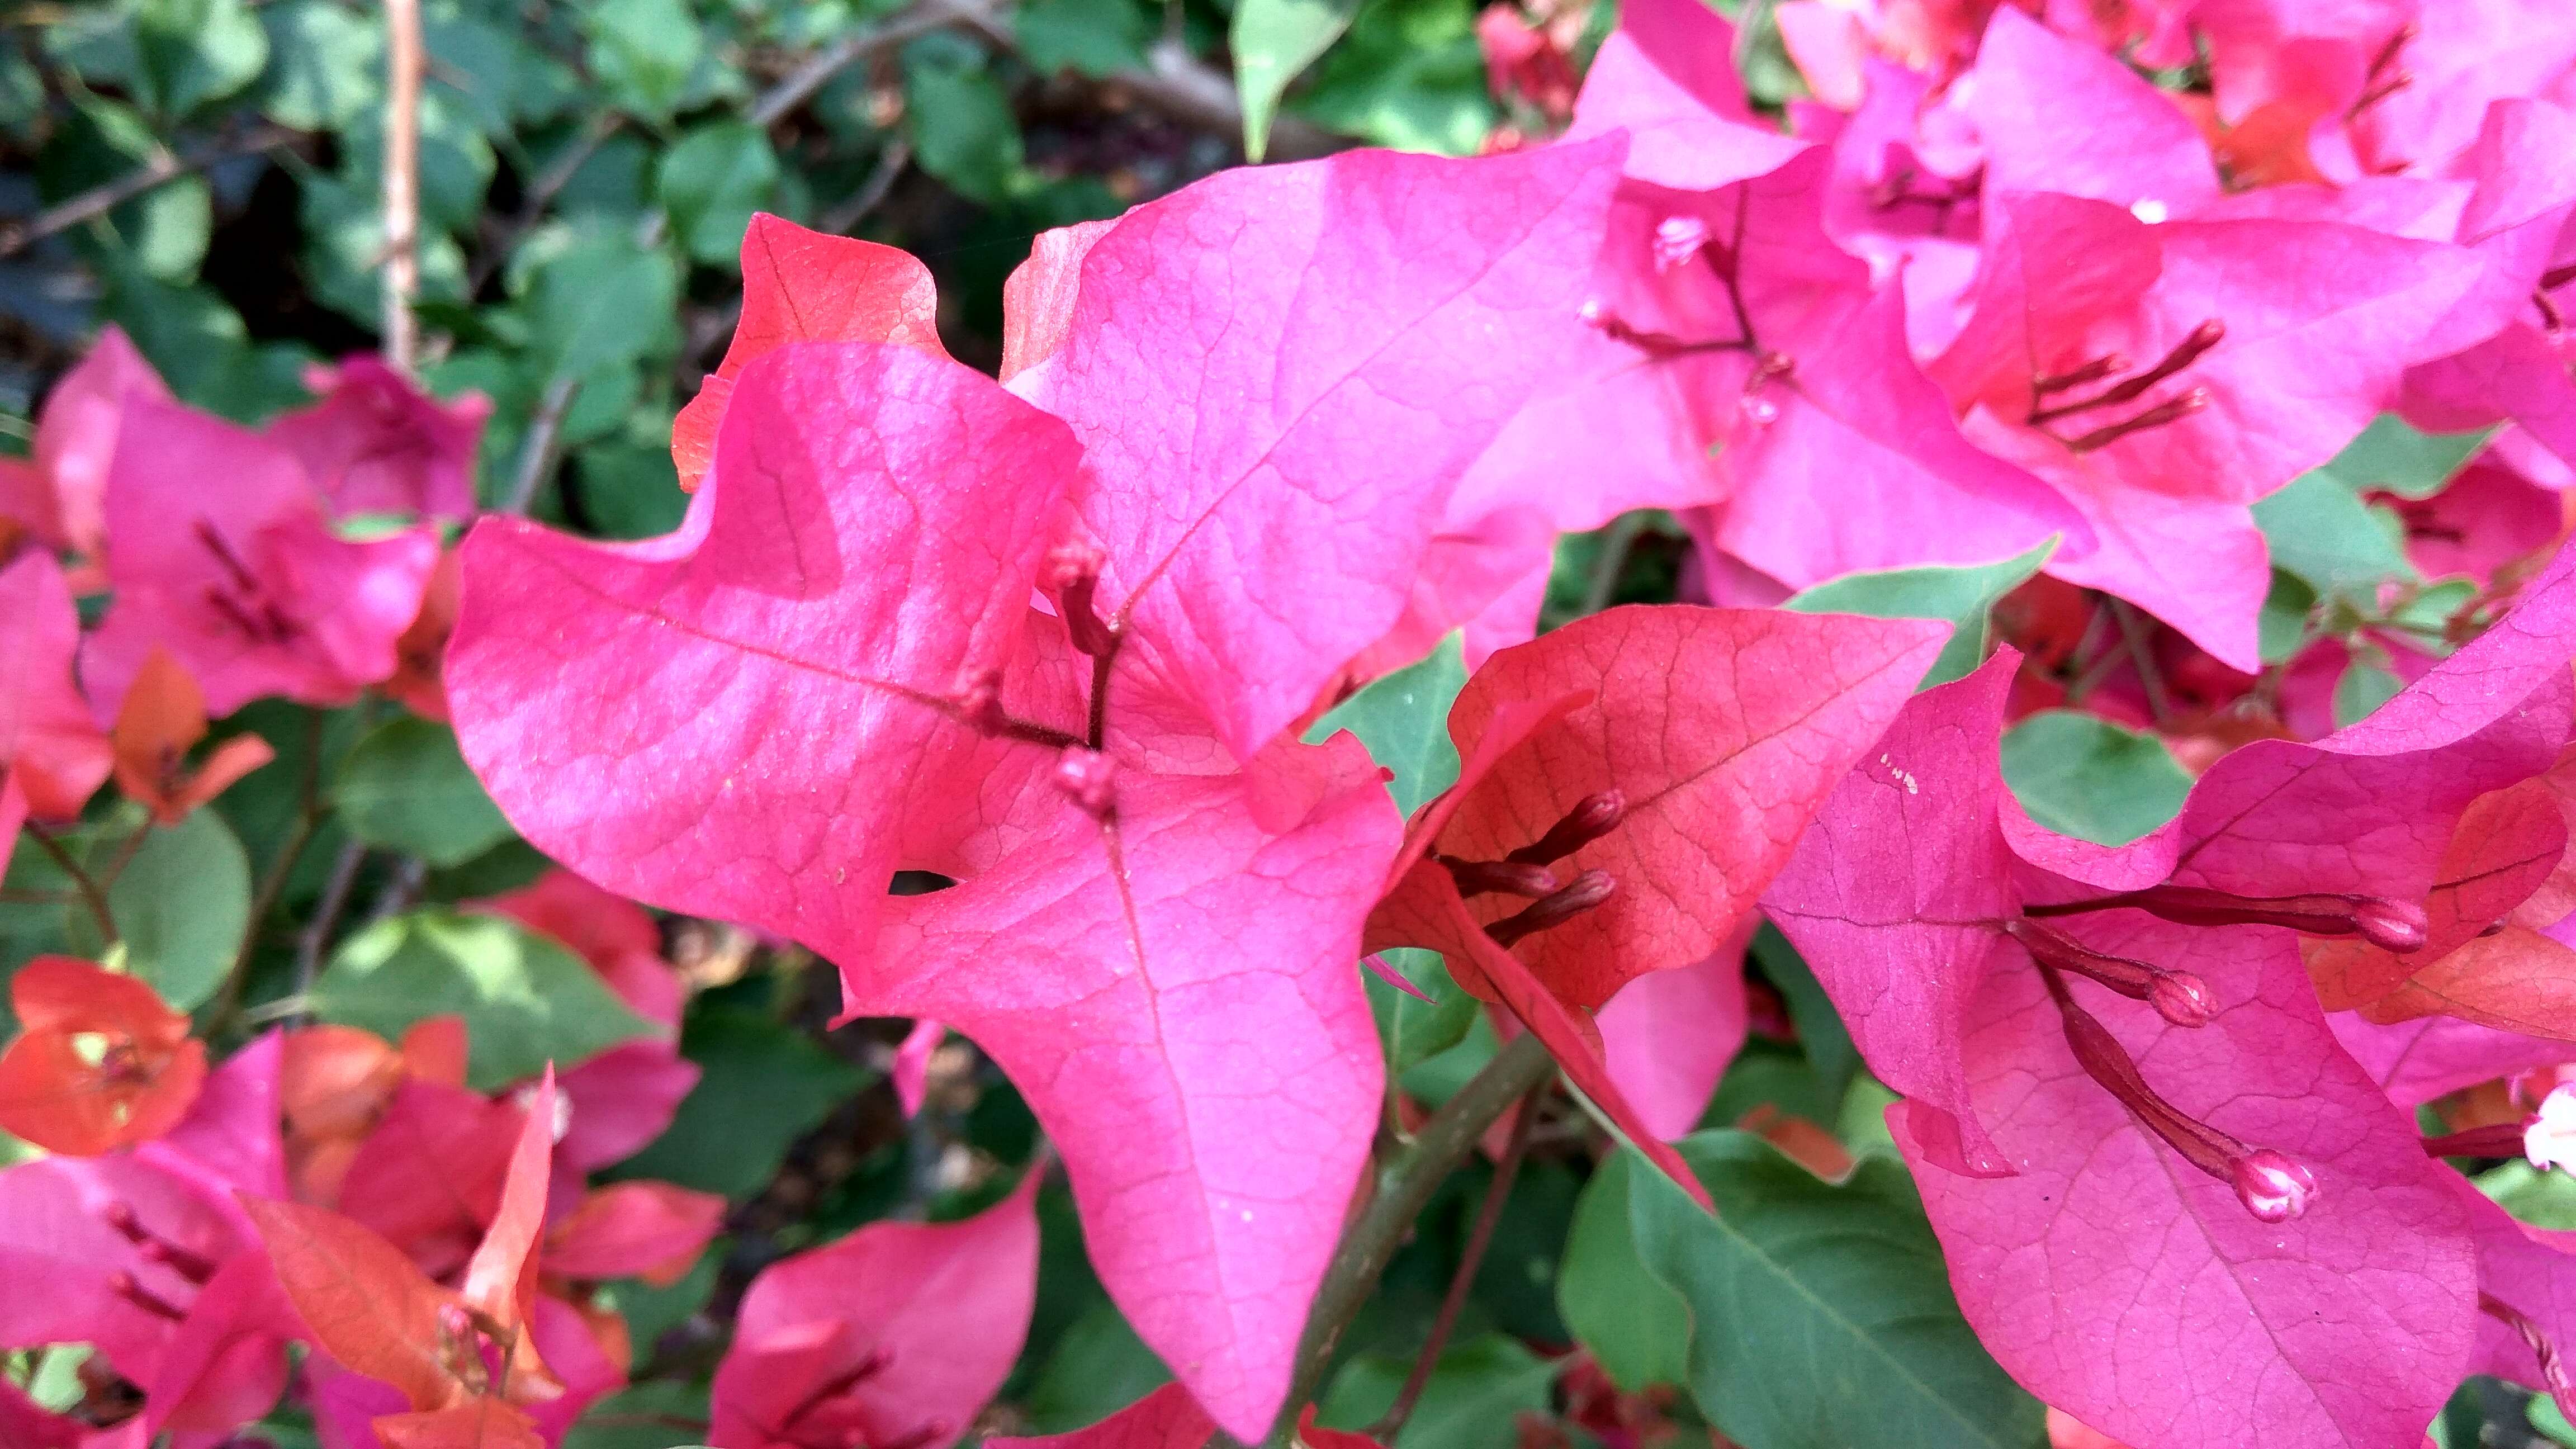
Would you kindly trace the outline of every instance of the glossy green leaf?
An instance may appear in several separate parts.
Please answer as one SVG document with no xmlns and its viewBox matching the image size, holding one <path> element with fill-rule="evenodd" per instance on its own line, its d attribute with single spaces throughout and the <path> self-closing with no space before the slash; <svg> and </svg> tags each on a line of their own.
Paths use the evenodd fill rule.
<svg viewBox="0 0 2576 1449">
<path fill-rule="evenodd" d="M 1494 1449 L 1516 1443 L 1519 1415 L 1546 1412 L 1560 1365 L 1501 1335 L 1491 1334 L 1453 1343 L 1441 1357 L 1393 1449 Z M 1389 1408 L 1412 1366 L 1411 1359 L 1367 1354 L 1351 1359 L 1335 1377 L 1318 1407 L 1318 1422 L 1326 1427 L 1362 1429 Z"/>
<path fill-rule="evenodd" d="M 1841 1094 L 1860 1069 L 1860 1057 L 1844 1022 L 1804 959 L 1776 927 L 1765 921 L 1758 927 L 1749 950 L 1762 975 L 1779 992 L 1789 1012 L 1799 1045 L 1828 1098 Z"/>
<path fill-rule="evenodd" d="M 2366 595 L 2387 579 L 2412 580 L 2416 575 L 2402 548 L 2402 527 L 2388 510 L 2366 504 L 2358 494 L 2331 475 L 2320 471 L 2307 473 L 2253 505 L 2252 513 L 2269 546 L 2274 567 L 2302 581 L 2320 596 L 2340 593 Z"/>
<path fill-rule="evenodd" d="M 921 168 L 973 200 L 990 204 L 1006 199 L 1019 187 L 1025 174 L 1022 136 L 1006 92 L 970 47 L 920 43 L 908 48 L 904 59 L 905 121 Z"/>
<path fill-rule="evenodd" d="M 708 1418 L 709 1390 L 702 1385 L 663 1380 L 634 1385 L 603 1397 L 589 1407 L 562 1436 L 558 1449 L 669 1449 L 689 1432 L 674 1426 Z"/>
<path fill-rule="evenodd" d="M 2258 649 L 2261 662 L 2268 665 L 2287 663 L 2308 643 L 2311 615 L 2318 601 L 2315 591 L 2302 581 L 2276 568 L 2272 571 L 2270 587 L 2258 618 Z"/>
<path fill-rule="evenodd" d="M 718 121 L 690 130 L 662 156 L 658 174 L 658 194 L 684 250 L 697 261 L 722 264 L 736 259 L 752 213 L 768 205 L 780 175 L 779 162 L 765 131 L 743 121 Z"/>
<path fill-rule="evenodd" d="M 2385 704 L 2404 688 L 2404 680 L 2381 664 L 2365 658 L 2356 657 L 2349 661 L 2337 681 L 2332 698 L 2333 720 L 2338 729 L 2357 723 Z"/>
<path fill-rule="evenodd" d="M 170 1005 L 186 1011 L 211 998 L 231 971 L 248 923 L 253 883 L 246 853 L 218 813 L 201 808 L 175 827 L 150 829 L 120 869 L 113 868 L 131 836 L 122 830 L 104 831 L 93 838 L 84 860 L 94 877 L 116 870 L 106 896 L 126 954 L 126 970 L 150 983 Z M 90 912 L 75 908 L 66 917 L 66 931 L 74 951 L 93 957 L 105 948 Z"/>
<path fill-rule="evenodd" d="M 272 58 L 259 100 L 261 111 L 274 121 L 299 130 L 318 131 L 345 127 L 372 106 L 381 105 L 384 67 L 382 27 L 329 0 L 275 0 L 261 9 L 258 17 L 267 34 Z"/>
<path fill-rule="evenodd" d="M 1033 1433 L 1045 1434 L 1067 1432 L 1101 1420 L 1171 1380 L 1170 1371 L 1143 1341 L 1116 1306 L 1103 1296 L 1094 1301 L 1062 1334 L 1031 1384 L 1022 1405 Z"/>
<path fill-rule="evenodd" d="M 744 1006 L 710 1001 L 695 1008 L 684 1023 L 680 1051 L 704 1073 L 664 1135 L 618 1168 L 621 1177 L 670 1181 L 686 1187 L 742 1198 L 758 1192 L 772 1180 L 793 1143 L 874 1078 L 798 1032 Z"/>
<path fill-rule="evenodd" d="M 1460 638 L 1453 633 L 1423 659 L 1374 681 L 1323 715 L 1305 734 L 1309 742 L 1321 742 L 1346 729 L 1359 739 L 1376 762 L 1393 773 L 1389 785 L 1400 811 L 1408 816 L 1456 782 L 1461 762 L 1447 729 L 1448 714 L 1467 678 Z"/>
<path fill-rule="evenodd" d="M 1478 7 L 1466 0 L 1364 0 L 1347 36 L 1324 56 L 1292 109 L 1329 129 L 1397 149 L 1455 155 L 1472 154 L 1492 131 L 1497 111 L 1487 86 L 1483 53 L 1473 28 Z"/>
<path fill-rule="evenodd" d="M 1651 1167 L 1631 1166 L 1629 1208 L 1637 1249 L 1648 1271 L 1689 1305 L 1688 1383 L 1702 1411 L 1724 1433 L 1751 1449 L 1846 1449 L 1855 1445 L 1903 1444 L 1910 1449 L 2035 1449 L 2045 1442 L 2041 1408 L 1990 1359 L 1958 1312 L 1940 1251 L 1902 1165 L 1883 1158 L 1865 1159 L 1845 1185 L 1825 1184 L 1758 1137 L 1717 1131 L 1687 1138 L 1677 1146 L 1717 1203 L 1714 1217 Z"/>
<path fill-rule="evenodd" d="M 1603 1163 L 1583 1189 L 1557 1282 L 1558 1307 L 1568 1329 L 1623 1391 L 1637 1393 L 1654 1384 L 1681 1384 L 1687 1381 L 1690 1315 L 1687 1303 L 1648 1270 L 1637 1248 L 1630 1206 L 1635 1154 L 1623 1151 Z"/>
<path fill-rule="evenodd" d="M 1383 1049 L 1391 1072 L 1402 1073 L 1463 1041 L 1478 1015 L 1478 1002 L 1450 978 L 1438 952 L 1413 948 L 1394 948 L 1379 954 L 1383 961 L 1432 999 L 1426 1001 L 1396 988 L 1372 970 L 1363 969 L 1363 982 L 1376 1020 Z"/>
<path fill-rule="evenodd" d="M 1932 566 L 1847 575 L 1811 587 L 1787 599 L 1781 607 L 1808 613 L 1839 613 L 1881 618 L 1916 618 L 1942 620 L 1953 625 L 1953 634 L 1920 684 L 1926 687 L 1962 678 L 1984 660 L 1991 643 L 1991 610 L 2002 597 L 2035 575 L 2057 548 L 2058 539 L 2053 536 L 2025 554 L 1990 564 L 1970 566 Z"/>
<path fill-rule="evenodd" d="M 584 11 L 590 69 L 609 100 L 645 118 L 666 118 L 688 98 L 706 57 L 706 35 L 685 0 L 601 0 Z"/>
<path fill-rule="evenodd" d="M 672 259 L 662 250 L 638 250 L 629 239 L 610 235 L 582 236 L 533 267 L 525 307 L 528 327 L 547 379 L 586 378 L 642 359 L 658 342 L 657 328 L 638 321 L 671 317 L 678 300 L 679 277 Z"/>
<path fill-rule="evenodd" d="M 1032 68 L 1048 74 L 1070 69 L 1096 78 L 1108 78 L 1122 71 L 1143 69 L 1146 64 L 1144 49 L 1153 36 L 1154 18 L 1133 0 L 1033 0 L 1016 8 L 1011 17 L 1021 56 Z"/>
<path fill-rule="evenodd" d="M 1291 82 L 1346 33 L 1359 9 L 1360 0 L 1236 0 L 1228 36 L 1242 108 L 1245 152 L 1252 161 L 1261 161 L 1280 100 Z"/>
<path fill-rule="evenodd" d="M 360 1027 L 392 1040 L 424 1017 L 453 1013 L 464 1018 L 471 1044 L 469 1085 L 488 1092 L 534 1076 L 550 1062 L 566 1068 L 652 1030 L 582 960 L 555 942 L 503 918 L 427 909 L 371 924 L 342 943 L 312 988 L 311 1005 L 318 1018 Z"/>
<path fill-rule="evenodd" d="M 2394 414 L 2383 414 L 2319 470 L 2355 492 L 2383 491 L 2414 499 L 2429 497 L 2445 486 L 2496 431 L 2492 428 L 2456 433 L 2429 433 L 2416 429 Z"/>
<path fill-rule="evenodd" d="M 2104 844 L 2124 844 L 2158 828 L 2178 812 L 2190 788 L 2191 778 L 2160 739 L 2069 709 L 2035 713 L 2004 733 L 2000 761 L 2005 781 L 2034 820 L 2048 829 Z"/>
<path fill-rule="evenodd" d="M 511 837 L 511 828 L 461 757 L 453 730 L 446 726 L 407 715 L 377 726 L 362 737 L 342 761 L 331 799 L 351 836 L 371 846 L 421 857 L 436 866 L 454 866 Z"/>
</svg>

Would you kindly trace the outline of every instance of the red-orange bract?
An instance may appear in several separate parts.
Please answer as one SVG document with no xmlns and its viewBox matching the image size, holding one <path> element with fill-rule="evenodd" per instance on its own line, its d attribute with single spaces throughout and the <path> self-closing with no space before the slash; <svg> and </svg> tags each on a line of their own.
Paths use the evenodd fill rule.
<svg viewBox="0 0 2576 1449">
<path fill-rule="evenodd" d="M 189 1018 L 167 1006 L 147 983 L 71 957 L 46 956 L 30 961 L 11 978 L 11 999 L 23 1031 L 0 1056 L 0 1127 L 50 1151 L 87 1157 L 160 1136 L 183 1119 L 207 1076 L 205 1045 L 191 1038 Z"/>
</svg>

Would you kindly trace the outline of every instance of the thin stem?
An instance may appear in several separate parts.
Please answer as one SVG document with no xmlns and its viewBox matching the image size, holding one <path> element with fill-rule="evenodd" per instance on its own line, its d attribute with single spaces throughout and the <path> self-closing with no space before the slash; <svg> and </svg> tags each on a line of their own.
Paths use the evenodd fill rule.
<svg viewBox="0 0 2576 1449">
<path fill-rule="evenodd" d="M 366 855 L 366 846 L 354 840 L 345 843 L 336 859 L 314 915 L 300 935 L 297 943 L 295 980 L 292 996 L 300 1000 L 308 997 L 319 974 L 323 954 L 346 907 L 356 879 Z"/>
<path fill-rule="evenodd" d="M 2131 662 L 2138 676 L 2153 721 L 2159 732 L 2168 729 L 2171 715 L 2171 702 L 2160 672 L 2154 661 L 2152 643 L 2144 618 L 2135 607 L 2124 600 L 2112 597 L 2109 602 Z"/>
<path fill-rule="evenodd" d="M 382 277 L 382 330 L 385 359 L 396 370 L 408 376 L 418 363 L 418 326 L 411 306 L 418 282 L 419 180 L 419 110 L 425 61 L 420 0 L 385 0 L 388 92 L 383 165 L 384 254 Z"/>
<path fill-rule="evenodd" d="M 114 946 L 121 941 L 108 900 L 98 882 L 71 854 L 51 831 L 33 820 L 25 822 L 25 831 L 73 882 L 80 898 L 94 917 L 106 946 Z"/>
<path fill-rule="evenodd" d="M 1316 1397 L 1342 1334 L 1373 1293 L 1386 1266 L 1438 1188 L 1504 1110 L 1550 1077 L 1555 1064 L 1535 1035 L 1523 1034 L 1504 1046 L 1490 1062 L 1422 1126 L 1411 1149 L 1379 1171 L 1376 1194 L 1345 1233 L 1311 1307 L 1282 1416 L 1267 1442 L 1271 1449 L 1288 1449 L 1294 1442 L 1296 1410 Z"/>
<path fill-rule="evenodd" d="M 878 24 L 851 33 L 802 62 L 755 99 L 746 115 L 753 125 L 767 128 L 800 106 L 843 69 L 867 55 L 953 23 L 978 19 L 981 6 L 956 0 L 925 0 L 909 9 Z"/>
<path fill-rule="evenodd" d="M 577 377 L 561 377 L 548 384 L 525 435 L 510 489 L 499 510 L 511 514 L 526 514 L 533 504 L 538 489 L 552 473 L 556 465 L 561 428 L 581 382 Z"/>
<path fill-rule="evenodd" d="M 293 141 L 297 133 L 283 126 L 263 125 L 238 138 L 207 143 L 184 153 L 162 151 L 141 168 L 76 195 L 26 221 L 0 224 L 0 258 L 16 255 L 41 240 L 100 215 L 173 180 L 201 172 L 228 159 L 268 151 Z"/>
<path fill-rule="evenodd" d="M 1549 1085 L 1544 1079 L 1521 1098 L 1509 1142 L 1480 1205 L 1458 1267 L 1414 1365 L 1389 1410 L 1366 1432 L 1383 1442 L 1393 1443 L 1409 1419 L 1451 1337 L 1498 1225 L 1516 1175 L 1529 1150 L 1539 1106 Z"/>
</svg>

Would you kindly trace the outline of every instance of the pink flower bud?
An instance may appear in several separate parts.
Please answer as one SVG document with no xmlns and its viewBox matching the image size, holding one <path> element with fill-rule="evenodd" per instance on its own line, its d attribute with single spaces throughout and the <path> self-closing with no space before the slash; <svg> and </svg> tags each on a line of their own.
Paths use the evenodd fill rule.
<svg viewBox="0 0 2576 1449">
<path fill-rule="evenodd" d="M 2422 949 L 2429 937 L 2429 920 L 2423 907 L 2415 902 L 2368 898 L 2357 903 L 2352 913 L 2358 933 L 2373 944 L 2391 952 L 2406 953 Z"/>
<path fill-rule="evenodd" d="M 1116 765 L 1108 756 L 1079 745 L 1065 747 L 1059 758 L 1054 774 L 1055 783 L 1082 809 L 1096 818 L 1107 818 L 1114 810 Z"/>
<path fill-rule="evenodd" d="M 2251 1151 L 2228 1163 L 2232 1185 L 2241 1202 L 2257 1219 L 2269 1223 L 2285 1222 L 2300 1216 L 2312 1202 L 2318 1190 L 2312 1173 L 2304 1165 L 2276 1150 L 2266 1148 Z"/>
<path fill-rule="evenodd" d="M 2179 1027 L 2196 1028 L 2206 1025 L 2218 1013 L 2218 1003 L 2213 992 L 2204 980 L 2190 972 L 2162 971 L 2151 979 L 2148 988 L 2148 998 L 2152 1006 L 2167 1021 Z"/>
</svg>

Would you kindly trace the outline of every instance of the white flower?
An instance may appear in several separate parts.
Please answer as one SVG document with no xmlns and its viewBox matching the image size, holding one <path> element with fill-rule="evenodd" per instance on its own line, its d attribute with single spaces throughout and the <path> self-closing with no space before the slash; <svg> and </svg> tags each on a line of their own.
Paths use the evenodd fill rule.
<svg viewBox="0 0 2576 1449">
<path fill-rule="evenodd" d="M 2553 1088 L 2540 1104 L 2538 1113 L 2525 1129 L 2524 1143 L 2526 1156 L 2534 1167 L 2545 1169 L 2576 1161 L 2576 1083 L 2564 1083 Z"/>
</svg>

